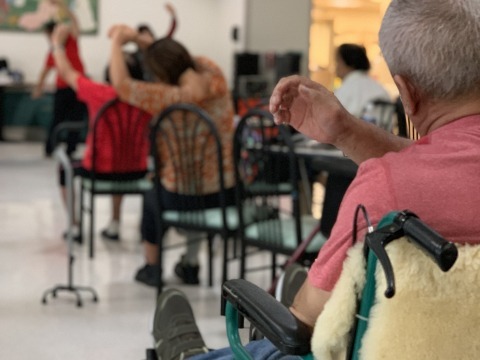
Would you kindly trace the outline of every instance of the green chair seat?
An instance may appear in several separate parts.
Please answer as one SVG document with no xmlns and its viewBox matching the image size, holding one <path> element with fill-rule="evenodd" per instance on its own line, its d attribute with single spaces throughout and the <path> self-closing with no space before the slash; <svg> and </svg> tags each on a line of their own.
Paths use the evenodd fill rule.
<svg viewBox="0 0 480 360">
<path fill-rule="evenodd" d="M 277 194 L 275 193 L 282 194 L 287 194 L 292 192 L 294 187 L 289 183 L 282 183 L 276 184 L 264 182 L 256 182 L 251 184 L 246 187 L 248 193 L 253 194 L 270 194 L 268 193 Z"/>
<path fill-rule="evenodd" d="M 191 222 L 191 223 L 199 226 L 217 229 L 223 228 L 222 213 L 220 208 L 213 208 L 199 211 L 182 211 L 168 210 L 163 213 L 163 218 L 169 222 Z M 239 221 L 238 210 L 236 206 L 230 206 L 226 208 L 227 229 L 234 230 L 239 228 Z M 253 222 L 256 214 L 254 207 L 243 207 L 243 217 L 246 224 L 249 224 Z"/>
<path fill-rule="evenodd" d="M 277 247 L 293 251 L 298 247 L 296 234 L 295 231 L 295 223 L 293 218 L 287 219 L 275 219 L 254 223 L 246 227 L 245 234 L 246 240 L 253 245 L 257 241 L 264 246 L 266 245 L 273 248 Z M 304 240 L 318 224 L 319 220 L 309 216 L 303 216 L 301 219 L 302 234 Z M 321 232 L 318 232 L 305 251 L 310 253 L 319 251 L 327 239 Z"/>
<path fill-rule="evenodd" d="M 144 192 L 153 188 L 153 185 L 151 181 L 145 178 L 140 178 L 142 179 L 127 181 L 121 181 L 99 180 L 95 180 L 95 186 L 94 192 L 99 193 L 103 192 L 108 193 L 123 193 Z M 84 189 L 92 192 L 92 181 L 88 178 L 83 178 L 82 181 Z"/>
</svg>

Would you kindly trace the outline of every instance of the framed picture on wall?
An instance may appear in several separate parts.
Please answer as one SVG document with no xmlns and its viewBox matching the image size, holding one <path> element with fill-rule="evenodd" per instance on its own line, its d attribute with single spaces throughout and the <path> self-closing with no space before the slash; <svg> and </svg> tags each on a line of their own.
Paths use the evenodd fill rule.
<svg viewBox="0 0 480 360">
<path fill-rule="evenodd" d="M 52 20 L 61 22 L 67 19 L 66 14 L 56 5 L 50 0 L 0 0 L 0 31 L 36 32 L 42 30 L 44 24 Z M 100 0 L 62 0 L 77 17 L 82 34 L 96 34 L 98 30 L 98 4 Z"/>
</svg>

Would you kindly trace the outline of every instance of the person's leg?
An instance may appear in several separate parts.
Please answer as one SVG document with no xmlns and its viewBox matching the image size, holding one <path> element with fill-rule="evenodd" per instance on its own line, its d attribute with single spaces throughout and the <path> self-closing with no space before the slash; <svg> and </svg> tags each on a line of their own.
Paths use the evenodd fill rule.
<svg viewBox="0 0 480 360">
<path fill-rule="evenodd" d="M 64 108 L 66 109 L 62 119 L 59 121 L 84 122 L 87 118 L 87 110 L 85 104 L 81 102 L 77 99 L 76 92 L 70 88 L 66 88 L 64 91 L 64 96 L 62 100 Z M 67 140 L 67 154 L 72 154 L 76 149 L 77 145 L 80 141 L 80 133 L 76 131 L 68 134 Z"/>
<path fill-rule="evenodd" d="M 159 217 L 159 212 L 156 203 L 156 195 L 154 190 L 149 190 L 144 195 L 141 224 L 141 233 L 144 249 L 144 253 L 146 264 L 136 271 L 135 280 L 144 284 L 157 287 L 160 281 L 160 272 L 158 268 L 158 255 L 157 232 Z"/>
<path fill-rule="evenodd" d="M 203 360 L 218 359 L 225 360 L 233 358 L 233 354 L 230 348 L 227 348 L 211 351 L 207 348 L 196 323 L 193 311 L 186 296 L 179 290 L 171 288 L 161 293 L 158 299 L 154 317 L 153 334 L 157 356 L 163 360 L 173 360 L 182 359 Z M 245 348 L 251 355 L 253 359 L 260 360 L 297 360 L 302 359 L 298 356 L 282 355 L 272 343 L 267 340 L 260 340 L 248 343 Z"/>
<path fill-rule="evenodd" d="M 177 230 L 180 234 L 185 234 L 187 243 L 186 253 L 181 256 L 179 261 L 175 266 L 175 274 L 182 279 L 185 284 L 193 284 L 191 285 L 199 284 L 199 280 L 198 276 L 200 268 L 199 263 L 199 254 L 202 240 L 206 238 L 207 234 L 199 232 Z M 211 208 L 220 206 L 219 194 L 216 193 L 203 196 L 203 203 L 206 208 Z M 235 205 L 236 195 L 234 187 L 226 190 L 225 197 L 226 206 Z"/>
<path fill-rule="evenodd" d="M 101 236 L 106 239 L 111 240 L 119 240 L 120 236 L 119 234 L 120 226 L 120 220 L 121 206 L 123 198 L 123 194 L 116 194 L 112 196 L 112 217 L 109 224 L 105 229 L 101 231 Z"/>
<path fill-rule="evenodd" d="M 187 231 L 183 232 L 186 235 L 187 245 L 186 253 L 182 255 L 180 261 L 176 264 L 175 269 L 175 274 L 182 279 L 183 283 L 192 285 L 199 284 L 199 280 L 198 276 L 200 267 L 199 266 L 199 261 L 198 257 L 200 249 L 201 244 L 201 240 L 205 238 L 205 234 L 198 232 Z"/>
<path fill-rule="evenodd" d="M 76 198 L 74 189 L 72 189 L 72 211 L 73 209 L 72 218 L 72 224 L 73 226 L 71 230 L 74 241 L 81 243 L 80 233 L 78 220 L 78 216 L 76 216 L 75 208 L 75 204 Z M 66 183 L 65 172 L 62 166 L 63 165 L 59 165 L 59 177 L 60 194 L 64 205 L 66 210 L 68 211 L 67 206 L 67 190 Z M 73 172 L 73 177 L 82 174 L 83 169 L 80 161 L 72 161 L 71 164 Z M 67 239 L 68 232 L 65 231 L 62 238 Z"/>
<path fill-rule="evenodd" d="M 262 340 L 252 341 L 245 346 L 245 350 L 249 353 L 252 359 L 259 360 L 301 360 L 302 357 L 294 355 L 285 355 L 280 352 L 268 339 L 264 339 Z M 190 360 L 230 360 L 234 358 L 234 355 L 231 348 L 221 348 L 223 349 L 214 350 L 210 352 L 205 354 L 201 354 L 187 358 Z"/>
<path fill-rule="evenodd" d="M 157 197 L 155 190 L 151 190 L 144 195 L 141 231 L 144 247 L 146 262 L 145 266 L 138 270 L 135 276 L 136 280 L 149 285 L 159 281 L 158 276 L 159 272 L 155 267 L 158 261 L 158 242 L 157 230 L 159 227 L 157 223 L 161 218 L 157 203 Z M 199 284 L 198 276 L 199 270 L 198 254 L 200 247 L 200 237 L 205 236 L 201 233 L 184 231 L 187 238 L 187 250 L 175 267 L 175 273 L 187 284 Z M 178 204 L 199 203 L 194 201 L 191 202 L 185 201 L 186 196 L 162 190 L 162 205 L 164 209 L 181 210 L 194 210 L 193 208 L 183 209 L 178 209 Z M 205 195 L 204 203 L 209 207 L 213 207 L 218 206 L 218 194 Z M 226 199 L 227 205 L 234 204 L 235 198 L 235 190 L 232 188 L 227 190 Z M 179 201 L 180 197 L 184 201 Z"/>
</svg>

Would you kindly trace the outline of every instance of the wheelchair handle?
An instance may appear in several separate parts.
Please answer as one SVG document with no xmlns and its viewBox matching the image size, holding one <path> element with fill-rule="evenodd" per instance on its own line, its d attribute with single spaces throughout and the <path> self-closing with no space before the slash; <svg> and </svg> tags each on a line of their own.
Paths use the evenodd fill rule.
<svg viewBox="0 0 480 360">
<path fill-rule="evenodd" d="M 449 271 L 456 261 L 458 255 L 458 251 L 455 245 L 445 239 L 439 234 L 420 220 L 416 215 L 407 211 L 399 213 L 395 218 L 394 221 L 402 227 L 405 235 L 407 236 L 427 254 L 431 257 L 441 270 L 445 272 Z"/>
<path fill-rule="evenodd" d="M 365 239 L 366 253 L 368 253 L 368 249 L 372 250 L 375 255 L 382 266 L 385 274 L 387 285 L 385 292 L 385 296 L 389 298 L 393 297 L 395 293 L 395 278 L 393 268 L 387 253 L 384 248 L 390 242 L 400 238 L 406 236 L 435 262 L 442 271 L 446 272 L 453 266 L 456 261 L 458 254 L 456 245 L 446 240 L 439 234 L 424 223 L 413 213 L 407 210 L 399 212 L 394 212 L 387 215 L 380 223 L 376 230 L 367 234 Z"/>
</svg>

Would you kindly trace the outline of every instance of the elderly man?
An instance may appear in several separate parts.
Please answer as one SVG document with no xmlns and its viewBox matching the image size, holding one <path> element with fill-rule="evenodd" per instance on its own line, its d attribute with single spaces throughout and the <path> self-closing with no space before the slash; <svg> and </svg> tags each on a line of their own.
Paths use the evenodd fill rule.
<svg viewBox="0 0 480 360">
<path fill-rule="evenodd" d="M 290 309 L 296 317 L 312 328 L 341 273 L 343 261 L 355 235 L 361 240 L 366 231 L 366 223 L 360 221 L 357 234 L 352 234 L 352 222 L 357 204 L 365 205 L 373 225 L 377 224 L 382 216 L 391 210 L 410 209 L 449 240 L 459 243 L 478 243 L 480 230 L 479 214 L 480 192 L 477 187 L 480 182 L 480 74 L 478 63 L 480 56 L 480 4 L 477 0 L 392 0 L 383 20 L 379 36 L 381 49 L 398 89 L 407 114 L 422 137 L 415 142 L 395 137 L 351 116 L 331 93 L 321 86 L 305 78 L 295 76 L 282 79 L 273 91 L 269 107 L 278 123 L 288 123 L 301 132 L 319 141 L 334 144 L 360 165 L 358 173 L 345 196 L 330 238 L 320 252 Z M 168 322 L 176 308 L 173 299 L 180 305 L 179 294 L 173 291 L 160 297 L 158 306 L 171 315 L 157 311 L 155 329 L 171 328 Z M 269 348 L 269 359 L 280 357 L 266 340 L 248 345 L 254 359 L 263 358 Z M 199 339 L 192 326 L 189 339 Z M 217 351 L 198 358 L 216 358 Z M 161 353 L 167 348 L 162 344 L 156 350 Z"/>
</svg>

